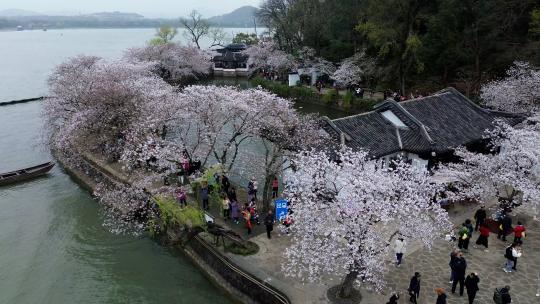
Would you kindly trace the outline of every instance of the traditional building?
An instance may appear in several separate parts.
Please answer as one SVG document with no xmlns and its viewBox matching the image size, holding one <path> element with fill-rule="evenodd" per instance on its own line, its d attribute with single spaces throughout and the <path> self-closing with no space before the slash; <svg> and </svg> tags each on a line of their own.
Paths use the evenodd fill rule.
<svg viewBox="0 0 540 304">
<path fill-rule="evenodd" d="M 399 156 L 404 157 L 409 160 L 415 165 L 422 167 L 431 165 L 434 161 L 447 159 L 452 157 L 454 148 L 461 146 L 472 148 L 481 142 L 486 131 L 493 128 L 495 120 L 501 119 L 513 125 L 523 120 L 521 116 L 482 108 L 477 105 L 453 88 L 447 88 L 431 96 L 414 99 L 398 103 L 392 100 L 387 100 L 375 106 L 374 111 L 348 117 L 332 120 L 324 118 L 323 129 L 337 142 L 355 150 L 364 149 L 374 158 L 382 158 L 387 161 Z"/>
<path fill-rule="evenodd" d="M 213 58 L 213 65 L 214 75 L 219 76 L 235 77 L 238 76 L 249 76 L 249 70 L 247 62 L 248 58 L 249 57 L 242 52 L 248 47 L 244 44 L 240 43 L 241 44 L 229 44 L 224 48 L 215 50 L 220 54 Z"/>
</svg>

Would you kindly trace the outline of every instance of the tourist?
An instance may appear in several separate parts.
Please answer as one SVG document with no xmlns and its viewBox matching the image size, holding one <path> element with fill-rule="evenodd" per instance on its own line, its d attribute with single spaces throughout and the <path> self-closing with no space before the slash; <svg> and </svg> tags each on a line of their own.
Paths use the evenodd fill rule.
<svg viewBox="0 0 540 304">
<path fill-rule="evenodd" d="M 224 220 L 227 220 L 230 216 L 230 202 L 227 196 L 224 195 L 222 198 L 222 202 L 223 216 Z"/>
<path fill-rule="evenodd" d="M 454 262 L 460 252 L 458 249 L 454 249 L 450 254 L 450 260 L 449 265 L 451 269 L 451 274 L 450 278 L 449 283 L 452 284 L 454 279 L 455 273 L 453 268 Z"/>
<path fill-rule="evenodd" d="M 253 178 L 248 181 L 247 191 L 248 195 L 248 201 L 252 201 L 252 200 L 254 197 L 254 189 Z"/>
<path fill-rule="evenodd" d="M 494 298 L 495 303 L 500 304 L 508 304 L 512 303 L 511 297 L 509 293 L 510 287 L 508 285 L 504 287 L 499 289 L 499 288 L 496 289 L 494 295 L 493 300 Z"/>
<path fill-rule="evenodd" d="M 275 176 L 272 182 L 272 198 L 277 198 L 278 194 L 278 188 L 279 184 L 277 176 L 276 178 Z"/>
<path fill-rule="evenodd" d="M 397 293 L 393 293 L 390 298 L 388 302 L 385 304 L 398 304 L 399 296 L 399 294 Z"/>
<path fill-rule="evenodd" d="M 186 193 L 183 187 L 180 187 L 178 190 L 177 195 L 177 199 L 180 205 L 185 207 L 186 205 L 187 207 L 187 200 Z"/>
<path fill-rule="evenodd" d="M 224 193 L 228 194 L 229 192 L 230 183 L 229 180 L 226 175 L 223 174 L 221 178 L 222 189 L 224 192 Z"/>
<path fill-rule="evenodd" d="M 436 304 L 445 304 L 447 303 L 446 299 L 447 297 L 443 288 L 435 288 L 435 291 L 437 294 Z"/>
<path fill-rule="evenodd" d="M 506 248 L 504 258 L 505 256 L 506 260 L 505 266 L 503 269 L 506 273 L 510 273 L 513 271 L 511 270 L 516 270 L 517 258 L 521 257 L 522 254 L 520 248 L 519 248 L 517 243 L 512 243 L 511 245 Z"/>
<path fill-rule="evenodd" d="M 209 210 L 209 191 L 207 183 L 203 183 L 200 192 L 201 197 L 202 201 L 203 209 L 205 210 Z"/>
<path fill-rule="evenodd" d="M 410 297 L 410 302 L 416 304 L 417 304 L 417 300 L 419 297 L 420 290 L 421 284 L 421 276 L 419 272 L 415 272 L 414 276 L 411 278 L 409 287 L 408 289 Z"/>
<path fill-rule="evenodd" d="M 235 224 L 238 224 L 239 222 L 239 211 L 238 202 L 235 200 L 231 200 L 231 206 L 230 210 L 232 219 Z"/>
<path fill-rule="evenodd" d="M 484 223 L 483 222 L 480 226 L 480 234 L 476 242 L 477 245 L 483 245 L 485 248 L 484 252 L 489 252 L 488 247 L 488 240 L 490 232 L 490 231 L 486 224 Z"/>
<path fill-rule="evenodd" d="M 475 223 L 475 231 L 478 231 L 479 228 L 485 220 L 487 216 L 486 212 L 485 207 L 483 204 L 475 213 L 474 215 Z"/>
<path fill-rule="evenodd" d="M 517 224 L 517 226 L 513 228 L 514 234 L 514 243 L 520 244 L 521 246 L 522 242 L 522 238 L 525 236 L 525 232 L 526 230 L 522 222 L 518 221 Z"/>
<path fill-rule="evenodd" d="M 467 222 L 463 222 L 462 226 L 458 232 L 458 247 L 459 249 L 468 250 L 468 247 L 470 239 L 470 230 L 468 226 L 467 227 Z M 469 226 L 470 224 L 470 220 L 466 220 L 469 221 Z"/>
<path fill-rule="evenodd" d="M 243 218 L 245 221 L 245 226 L 247 230 L 247 234 L 250 235 L 252 231 L 251 214 L 248 204 L 246 203 L 242 212 Z"/>
<path fill-rule="evenodd" d="M 274 217 L 272 212 L 270 209 L 264 220 L 264 223 L 266 227 L 266 230 L 268 239 L 271 239 L 271 233 L 273 230 L 274 221 Z"/>
<path fill-rule="evenodd" d="M 291 217 L 290 216 L 291 212 L 290 208 L 283 222 L 283 224 L 285 228 L 286 234 L 289 234 L 290 227 L 292 223 L 293 222 Z"/>
<path fill-rule="evenodd" d="M 228 197 L 231 202 L 233 201 L 237 201 L 237 197 L 235 187 L 231 187 L 229 192 L 227 193 L 228 195 Z"/>
<path fill-rule="evenodd" d="M 479 279 L 478 274 L 473 272 L 474 273 L 469 274 L 465 280 L 465 286 L 467 290 L 467 292 L 469 304 L 473 304 L 476 294 L 479 289 L 478 284 L 480 280 Z"/>
<path fill-rule="evenodd" d="M 460 287 L 460 296 L 463 296 L 464 288 L 465 272 L 466 274 L 467 263 L 461 252 L 460 252 L 454 260 L 454 262 L 452 266 L 452 268 L 454 272 L 454 279 L 452 285 L 452 292 L 454 295 L 456 288 L 457 284 L 459 283 Z"/>
<path fill-rule="evenodd" d="M 499 231 L 498 236 L 497 238 L 503 240 L 501 241 L 506 241 L 506 236 L 511 230 L 512 220 L 510 216 L 505 213 L 507 212 L 503 212 L 499 221 Z"/>
<path fill-rule="evenodd" d="M 400 237 L 396 239 L 394 249 L 396 256 L 396 265 L 398 268 L 401 264 L 402 262 L 403 253 L 404 255 L 406 248 L 406 241 L 401 237 Z"/>
<path fill-rule="evenodd" d="M 252 180 L 251 180 L 253 187 L 252 185 L 253 197 L 256 201 L 257 199 L 258 183 L 258 181 L 254 178 L 256 177 L 252 177 Z"/>
</svg>

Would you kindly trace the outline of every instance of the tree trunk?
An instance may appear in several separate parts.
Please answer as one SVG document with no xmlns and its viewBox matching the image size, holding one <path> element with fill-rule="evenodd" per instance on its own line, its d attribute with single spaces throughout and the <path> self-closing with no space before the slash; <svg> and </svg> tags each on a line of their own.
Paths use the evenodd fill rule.
<svg viewBox="0 0 540 304">
<path fill-rule="evenodd" d="M 271 195 L 271 189 L 272 183 L 274 176 L 265 175 L 265 179 L 263 193 L 263 211 L 266 212 L 268 211 L 270 207 Z"/>
<path fill-rule="evenodd" d="M 358 276 L 359 272 L 355 270 L 350 272 L 346 275 L 346 276 L 343 282 L 339 291 L 338 297 L 341 298 L 347 298 L 351 297 L 354 285 L 354 283 L 356 280 Z"/>
<path fill-rule="evenodd" d="M 404 64 L 402 60 L 400 60 L 399 75 L 400 84 L 401 96 L 406 96 L 405 91 L 405 77 Z"/>
</svg>

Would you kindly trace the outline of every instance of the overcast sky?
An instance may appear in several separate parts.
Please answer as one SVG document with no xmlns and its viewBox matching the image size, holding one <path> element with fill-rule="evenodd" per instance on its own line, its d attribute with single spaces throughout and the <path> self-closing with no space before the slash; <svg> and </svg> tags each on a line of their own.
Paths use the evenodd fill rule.
<svg viewBox="0 0 540 304">
<path fill-rule="evenodd" d="M 184 16 L 194 9 L 199 11 L 203 16 L 208 17 L 228 13 L 239 7 L 246 5 L 259 6 L 261 0 L 0 0 L 0 10 L 9 9 L 24 9 L 48 14 L 53 13 L 57 14 L 60 13 L 72 14 L 101 12 L 106 11 L 118 11 L 139 13 L 147 17 L 175 17 Z"/>
</svg>

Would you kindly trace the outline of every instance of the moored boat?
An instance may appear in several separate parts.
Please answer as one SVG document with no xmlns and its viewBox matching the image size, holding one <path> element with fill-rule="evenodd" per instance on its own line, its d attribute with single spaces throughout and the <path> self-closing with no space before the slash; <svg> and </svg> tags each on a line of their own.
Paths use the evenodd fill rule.
<svg viewBox="0 0 540 304">
<path fill-rule="evenodd" d="M 18 170 L 0 174 L 0 186 L 11 184 L 19 182 L 41 176 L 46 174 L 53 168 L 55 164 L 51 162 L 47 162 L 39 165 Z"/>
</svg>

